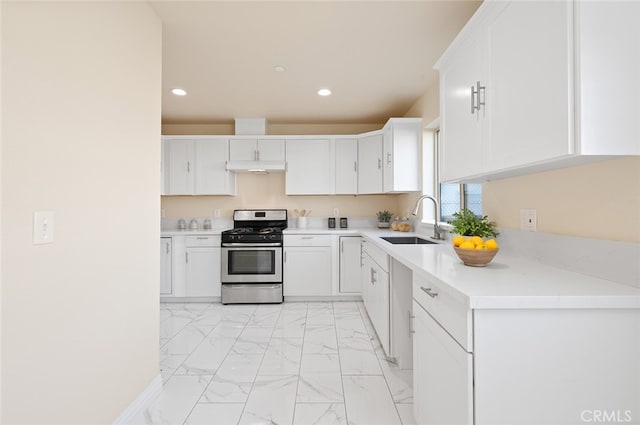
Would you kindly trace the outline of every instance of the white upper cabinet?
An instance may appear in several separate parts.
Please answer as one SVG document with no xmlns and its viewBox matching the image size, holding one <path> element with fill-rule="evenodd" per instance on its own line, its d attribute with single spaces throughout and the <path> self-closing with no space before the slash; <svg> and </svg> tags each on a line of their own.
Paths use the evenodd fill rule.
<svg viewBox="0 0 640 425">
<path fill-rule="evenodd" d="M 571 25 L 572 9 L 570 2 L 513 2 L 508 4 L 488 26 L 486 59 L 490 70 L 482 85 L 486 81 L 486 97 L 480 96 L 487 103 L 487 117 L 490 122 L 490 133 L 488 141 L 485 145 L 484 166 L 485 170 L 502 170 L 572 154 L 570 102 L 572 78 L 570 73 L 572 37 L 568 29 Z"/>
<path fill-rule="evenodd" d="M 166 193 L 172 195 L 191 195 L 194 191 L 195 173 L 194 150 L 194 144 L 192 139 L 163 139 L 166 144 L 165 155 L 165 176 L 167 180 L 165 185 Z"/>
<path fill-rule="evenodd" d="M 226 159 L 228 155 L 228 139 L 198 139 L 194 141 L 195 145 L 195 190 L 194 194 L 216 194 L 235 195 L 235 174 L 226 170 Z"/>
<path fill-rule="evenodd" d="M 235 195 L 235 176 L 226 170 L 225 166 L 228 153 L 228 139 L 224 138 L 201 137 L 187 138 L 175 138 L 166 135 L 163 139 L 165 146 L 164 158 L 165 194 L 170 195 Z"/>
<path fill-rule="evenodd" d="M 331 194 L 334 190 L 334 170 L 331 139 L 286 139 L 287 162 L 286 167 L 286 186 L 285 190 L 287 195 Z"/>
<path fill-rule="evenodd" d="M 637 118 L 640 114 L 640 32 L 632 17 L 639 16 L 638 5 L 632 2 L 484 2 L 436 65 L 440 72 L 441 120 L 441 174 L 443 182 L 504 177 L 549 169 L 612 155 L 636 155 L 640 153 L 640 128 Z"/>
<path fill-rule="evenodd" d="M 285 143 L 284 139 L 256 139 L 238 138 L 232 137 L 230 141 L 230 146 L 229 161 L 285 161 Z"/>
<path fill-rule="evenodd" d="M 420 154 L 421 128 L 421 118 L 391 118 L 383 128 L 383 178 L 384 192 L 399 192 L 418 191 L 421 187 L 419 178 L 421 162 Z"/>
<path fill-rule="evenodd" d="M 450 53 L 447 59 L 447 67 L 440 70 L 440 85 L 441 141 L 439 149 L 441 157 L 440 175 L 442 180 L 447 181 L 466 176 L 482 173 L 482 126 L 486 112 L 485 106 L 479 111 L 474 109 L 472 105 L 476 103 L 477 81 L 485 81 L 485 73 L 481 63 L 482 44 L 478 38 L 468 37 L 463 41 L 459 42 L 458 48 Z"/>
<path fill-rule="evenodd" d="M 579 53 L 576 68 L 579 72 L 577 93 L 579 93 L 578 113 L 579 125 L 576 134 L 580 141 L 580 153 L 584 155 L 640 155 L 640 26 L 637 22 L 640 18 L 640 2 L 609 2 L 583 1 L 576 5 L 578 18 L 577 35 L 577 48 Z"/>
<path fill-rule="evenodd" d="M 383 172 L 382 167 L 383 135 L 381 131 L 376 131 L 359 137 L 358 142 L 358 194 L 374 194 L 383 192 Z"/>
<path fill-rule="evenodd" d="M 335 138 L 335 194 L 358 194 L 358 139 L 355 137 L 351 138 Z"/>
</svg>

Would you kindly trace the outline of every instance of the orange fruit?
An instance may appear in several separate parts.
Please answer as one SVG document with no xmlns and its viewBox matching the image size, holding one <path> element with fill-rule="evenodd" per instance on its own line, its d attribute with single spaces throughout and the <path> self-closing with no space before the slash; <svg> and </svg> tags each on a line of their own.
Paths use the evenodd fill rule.
<svg viewBox="0 0 640 425">
<path fill-rule="evenodd" d="M 483 244 L 483 241 L 481 237 L 477 236 L 472 236 L 470 240 L 474 243 L 475 246 Z"/>
<path fill-rule="evenodd" d="M 484 244 L 488 250 L 494 250 L 498 249 L 498 243 L 494 240 L 496 239 L 490 239 L 486 241 L 485 242 Z"/>
<path fill-rule="evenodd" d="M 462 243 L 466 241 L 466 237 L 465 239 L 463 236 L 458 235 L 454 237 L 452 241 L 454 246 L 459 247 Z"/>
<path fill-rule="evenodd" d="M 471 250 L 475 249 L 475 247 L 474 243 L 468 240 L 467 240 L 460 244 L 459 248 L 464 249 Z"/>
</svg>

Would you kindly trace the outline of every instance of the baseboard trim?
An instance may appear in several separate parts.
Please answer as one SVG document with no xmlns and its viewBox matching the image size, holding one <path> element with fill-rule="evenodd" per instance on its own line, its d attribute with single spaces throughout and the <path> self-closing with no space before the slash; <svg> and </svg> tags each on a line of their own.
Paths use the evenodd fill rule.
<svg viewBox="0 0 640 425">
<path fill-rule="evenodd" d="M 113 423 L 113 425 L 124 425 L 133 424 L 134 419 L 144 411 L 162 391 L 163 387 L 162 379 L 159 373 L 152 381 L 118 417 Z"/>
</svg>

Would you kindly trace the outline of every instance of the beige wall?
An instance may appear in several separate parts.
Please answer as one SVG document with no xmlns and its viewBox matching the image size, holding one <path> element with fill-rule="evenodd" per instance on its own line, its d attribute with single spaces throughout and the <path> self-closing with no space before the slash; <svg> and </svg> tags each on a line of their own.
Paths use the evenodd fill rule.
<svg viewBox="0 0 640 425">
<path fill-rule="evenodd" d="M 106 424 L 111 423 L 158 374 L 159 188 L 160 126 L 161 24 L 148 5 L 141 2 L 3 2 L 2 41 L 2 245 L 11 249 L 2 251 L 2 378 L 3 424 Z M 55 210 L 55 242 L 45 245 L 32 245 L 33 211 Z"/>
<path fill-rule="evenodd" d="M 537 209 L 538 231 L 547 233 L 634 242 L 640 242 L 640 157 L 629 157 L 612 160 L 486 183 L 483 187 L 483 210 L 503 228 L 519 229 L 519 209 L 530 208 Z"/>
<path fill-rule="evenodd" d="M 213 216 L 213 209 L 222 209 L 222 216 L 231 217 L 233 210 L 239 208 L 285 208 L 289 210 L 298 209 L 313 209 L 311 217 L 326 217 L 333 216 L 333 208 L 339 208 L 341 216 L 361 217 L 368 216 L 374 217 L 377 211 L 386 209 L 394 212 L 398 210 L 398 195 L 286 196 L 285 191 L 284 173 L 273 173 L 265 175 L 258 175 L 240 172 L 237 176 L 237 196 L 162 196 L 162 205 L 166 218 L 193 217 L 202 217 Z M 288 135 L 293 134 L 354 134 L 381 129 L 384 124 L 357 124 L 270 124 L 268 133 Z M 163 124 L 162 129 L 164 135 L 189 134 L 234 134 L 233 126 L 203 124 L 199 125 L 184 125 Z"/>
<path fill-rule="evenodd" d="M 194 217 L 202 217 L 213 216 L 215 209 L 221 209 L 223 217 L 231 217 L 234 209 L 241 208 L 285 208 L 291 211 L 295 209 L 312 209 L 311 217 L 326 217 L 333 216 L 333 207 L 340 208 L 340 215 L 346 217 L 374 217 L 377 211 L 385 209 L 392 211 L 397 209 L 397 195 L 363 195 L 353 196 L 349 195 L 331 196 L 285 196 L 285 173 L 276 173 L 261 175 L 240 172 L 237 176 L 237 196 L 162 196 L 162 207 L 167 218 Z"/>
</svg>

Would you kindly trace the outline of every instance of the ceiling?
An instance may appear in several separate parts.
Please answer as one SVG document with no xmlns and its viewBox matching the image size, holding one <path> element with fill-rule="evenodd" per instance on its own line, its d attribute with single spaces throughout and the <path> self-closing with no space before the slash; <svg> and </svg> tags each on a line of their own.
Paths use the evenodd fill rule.
<svg viewBox="0 0 640 425">
<path fill-rule="evenodd" d="M 234 118 L 263 117 L 273 123 L 380 123 L 392 116 L 402 116 L 431 85 L 437 82 L 437 74 L 431 67 L 480 4 L 479 0 L 417 1 L 186 1 L 150 1 L 163 23 L 163 82 L 162 113 L 163 123 L 230 123 Z M 188 96 L 174 96 L 169 91 L 175 87 L 187 90 Z M 317 90 L 326 87 L 334 93 L 330 97 L 317 96 Z M 276 66 L 284 67 L 285 71 L 275 71 Z"/>
</svg>

